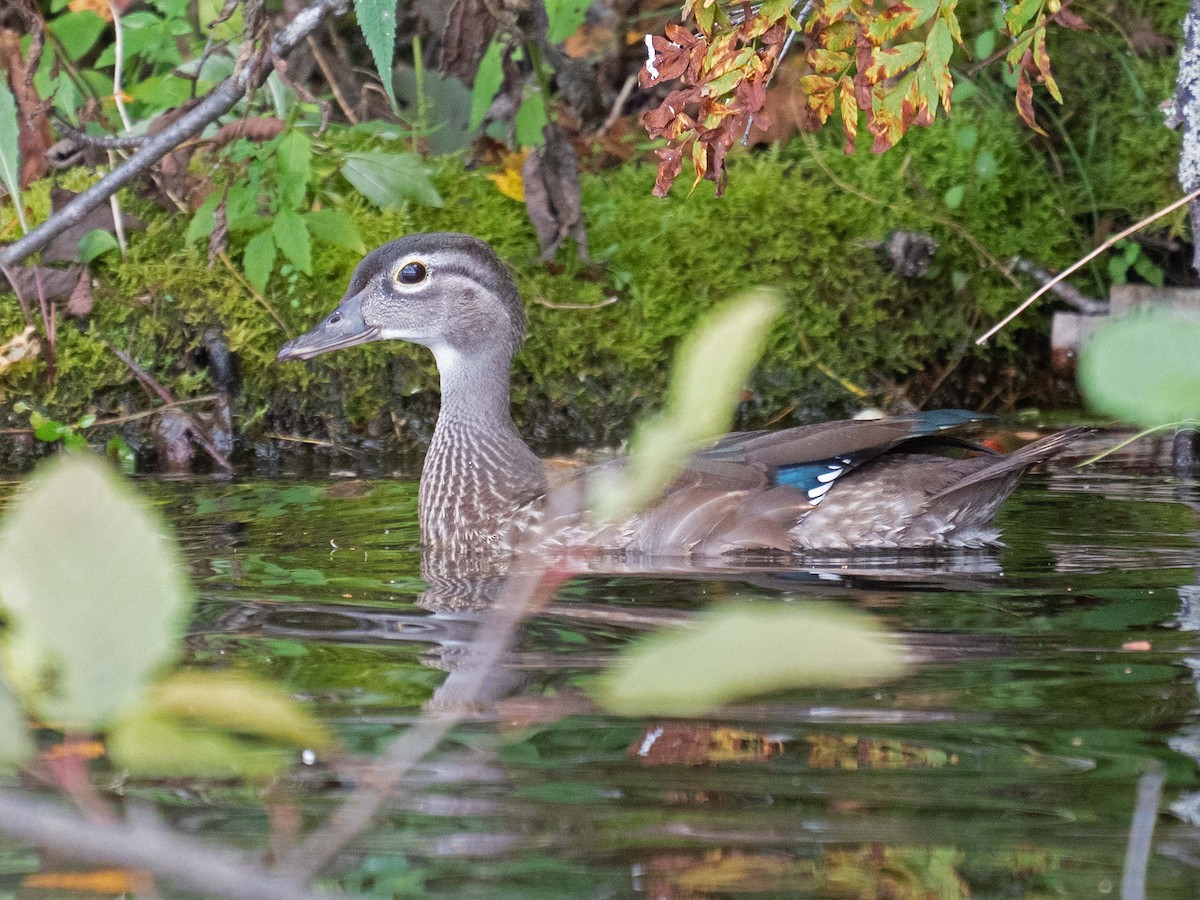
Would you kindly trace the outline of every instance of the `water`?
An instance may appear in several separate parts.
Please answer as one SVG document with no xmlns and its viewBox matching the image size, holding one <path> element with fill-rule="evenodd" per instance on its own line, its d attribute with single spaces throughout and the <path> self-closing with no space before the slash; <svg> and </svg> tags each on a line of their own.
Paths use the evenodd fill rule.
<svg viewBox="0 0 1200 900">
<path fill-rule="evenodd" d="M 1167 773 L 1146 883 L 1149 898 L 1200 896 L 1200 700 L 1200 484 L 1163 474 L 1129 474 L 1113 468 L 1029 477 L 1000 515 L 1006 547 L 976 555 L 831 558 L 802 571 L 759 563 L 740 571 L 578 578 L 522 628 L 511 658 L 512 689 L 495 714 L 462 725 L 418 768 L 378 826 L 353 846 L 350 866 L 324 884 L 383 896 L 478 897 L 1119 897 L 1138 778 L 1149 769 Z M 201 598 L 187 641 L 189 663 L 251 671 L 283 684 L 331 724 L 352 754 L 376 754 L 447 680 L 479 620 L 478 597 L 427 589 L 416 550 L 416 487 L 413 481 L 191 480 L 140 483 L 176 527 Z M 905 678 L 879 688 L 798 691 L 747 701 L 701 721 L 624 720 L 602 714 L 588 703 L 585 686 L 623 644 L 659 625 L 677 623 L 734 595 L 763 604 L 827 602 L 870 612 L 907 640 L 917 664 Z M 239 784 L 128 782 L 123 792 L 155 802 L 175 827 L 208 838 L 261 849 L 295 803 L 308 825 L 317 822 L 352 785 L 353 766 L 339 774 L 314 765 L 263 799 Z M 0 891 L 38 864 L 29 853 L 0 851 Z"/>
</svg>

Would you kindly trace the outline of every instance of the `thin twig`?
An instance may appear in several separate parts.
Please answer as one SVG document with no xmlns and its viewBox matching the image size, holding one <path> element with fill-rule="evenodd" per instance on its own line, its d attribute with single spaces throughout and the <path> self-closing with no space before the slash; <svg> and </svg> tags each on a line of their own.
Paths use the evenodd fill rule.
<svg viewBox="0 0 1200 900">
<path fill-rule="evenodd" d="M 288 339 L 293 336 L 288 326 L 277 312 L 272 308 L 268 302 L 243 276 L 232 263 L 226 251 L 222 251 L 217 255 L 229 272 L 255 299 L 273 318 Z"/>
<path fill-rule="evenodd" d="M 294 436 L 275 433 L 266 433 L 262 437 L 285 442 L 291 442 L 328 448 L 352 456 L 362 456 L 362 451 L 333 442 L 319 439 Z"/>
<path fill-rule="evenodd" d="M 1064 282 L 1051 286 L 1050 291 L 1084 315 L 1102 315 L 1108 313 L 1110 308 L 1108 303 L 1089 296 L 1073 286 Z M 1054 277 L 1031 260 L 1018 255 L 1012 258 L 1012 264 L 1015 270 L 1030 277 L 1039 284 L 1045 284 Z"/>
<path fill-rule="evenodd" d="M 209 844 L 201 844 L 180 836 L 141 816 L 101 827 L 55 804 L 7 790 L 0 792 L 0 832 L 75 859 L 150 871 L 180 886 L 204 895 L 253 900 L 316 900 L 316 896 L 304 890 L 301 882 L 265 871 Z M 319 896 L 327 899 L 338 895 L 324 893 Z"/>
<path fill-rule="evenodd" d="M 372 775 L 317 829 L 279 863 L 276 870 L 307 879 L 314 877 L 372 822 L 405 780 L 405 776 L 425 755 L 434 750 L 455 726 L 468 718 L 481 705 L 492 700 L 488 689 L 490 676 L 509 649 L 521 622 L 537 603 L 549 600 L 561 579 L 548 569 L 546 557 L 532 552 L 519 553 L 505 581 L 501 595 L 479 626 L 479 639 L 470 643 L 453 705 L 440 708 L 427 706 L 418 721 L 393 741 L 372 767 Z"/>
<path fill-rule="evenodd" d="M 158 133 L 151 137 L 123 164 L 100 179 L 40 225 L 18 240 L 0 250 L 0 266 L 11 266 L 44 247 L 57 236 L 79 222 L 120 188 L 131 181 L 184 141 L 195 135 L 234 107 L 245 95 L 248 90 L 261 84 L 273 67 L 272 58 L 286 56 L 331 14 L 341 15 L 350 7 L 350 0 L 314 0 L 271 40 L 269 53 L 254 66 L 244 66 L 224 81 L 195 106 Z"/>
<path fill-rule="evenodd" d="M 66 134 L 72 141 L 89 146 L 106 149 L 136 149 L 146 142 L 148 137 L 144 135 L 138 136 L 112 136 L 91 134 L 76 127 L 59 116 L 55 116 L 55 128 Z"/>
<path fill-rule="evenodd" d="M 351 125 L 359 125 L 359 120 L 347 101 L 335 76 L 314 38 L 309 34 L 305 39 L 308 47 L 327 82 L 338 106 Z"/>
<path fill-rule="evenodd" d="M 1131 823 L 1124 864 L 1121 892 L 1121 900 L 1146 900 L 1146 877 L 1153 837 L 1162 791 L 1165 781 L 1165 770 L 1161 763 L 1154 761 L 1150 770 L 1141 775 L 1137 783 L 1136 802 Z"/>
<path fill-rule="evenodd" d="M 633 73 L 626 78 L 606 118 L 593 137 L 600 137 L 607 133 L 620 117 L 625 104 L 637 84 L 638 78 L 637 73 Z"/>
<path fill-rule="evenodd" d="M 158 382 L 135 362 L 130 355 L 111 344 L 106 344 L 111 352 L 127 366 L 140 383 L 155 394 L 167 404 L 175 405 L 176 401 L 167 389 Z M 191 415 L 186 412 L 182 414 L 187 418 L 192 436 L 218 466 L 227 471 L 233 471 L 233 465 L 225 454 L 215 446 L 204 430 Z"/>
<path fill-rule="evenodd" d="M 601 301 L 591 304 L 563 304 L 557 303 L 538 297 L 533 298 L 533 302 L 551 309 L 564 310 L 576 310 L 585 311 L 599 309 L 617 303 L 620 298 L 616 294 Z"/>
<path fill-rule="evenodd" d="M 124 103 L 122 88 L 123 62 L 123 49 L 124 45 L 123 30 L 119 11 L 114 3 L 110 0 L 109 8 L 113 18 L 115 59 L 113 81 L 113 95 L 118 114 L 127 133 L 132 132 L 131 121 Z"/>
<path fill-rule="evenodd" d="M 1112 247 L 1116 243 L 1200 196 L 1200 187 L 1115 235 L 1110 237 L 1095 249 L 1055 276 L 1036 291 L 993 327 L 975 341 L 976 345 L 982 345 L 1057 284 Z"/>
</svg>

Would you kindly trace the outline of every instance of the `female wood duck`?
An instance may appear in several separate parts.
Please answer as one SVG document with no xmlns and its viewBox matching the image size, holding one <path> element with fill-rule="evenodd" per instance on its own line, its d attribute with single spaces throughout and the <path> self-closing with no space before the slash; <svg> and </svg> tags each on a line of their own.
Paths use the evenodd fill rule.
<svg viewBox="0 0 1200 900">
<path fill-rule="evenodd" d="M 952 430 L 986 417 L 959 411 L 935 411 L 875 420 L 833 422 L 770 432 L 730 435 L 696 457 L 658 505 L 621 523 L 594 526 L 586 515 L 588 468 L 550 492 L 545 467 L 517 433 L 509 410 L 511 361 L 525 334 L 525 311 L 516 286 L 504 264 L 485 242 L 465 234 L 433 233 L 405 236 L 373 251 L 360 263 L 339 306 L 311 331 L 283 345 L 278 360 L 301 359 L 375 340 L 403 340 L 427 346 L 434 354 L 441 378 L 442 405 L 418 489 L 422 545 L 455 554 L 480 550 L 512 550 L 526 534 L 553 545 L 578 545 L 637 554 L 709 556 L 739 551 L 845 550 L 862 548 L 979 547 L 997 541 L 993 515 L 1029 466 L 1060 451 L 1079 431 L 1051 435 L 1010 454 L 953 458 L 925 453 L 934 444 L 956 443 Z"/>
</svg>

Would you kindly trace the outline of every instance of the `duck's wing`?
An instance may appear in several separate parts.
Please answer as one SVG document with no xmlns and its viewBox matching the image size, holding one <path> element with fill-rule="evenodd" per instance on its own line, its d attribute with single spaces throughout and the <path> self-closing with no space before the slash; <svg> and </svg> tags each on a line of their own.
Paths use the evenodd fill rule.
<svg viewBox="0 0 1200 900">
<path fill-rule="evenodd" d="M 837 480 L 874 459 L 908 443 L 948 438 L 951 431 L 990 417 L 977 413 L 946 410 L 883 419 L 835 421 L 772 432 L 729 434 L 708 449 L 695 455 L 661 501 L 632 521 L 629 550 L 654 555 L 694 554 L 711 555 L 740 551 L 788 552 L 795 549 L 794 529 L 798 521 L 817 506 Z"/>
<path fill-rule="evenodd" d="M 711 448 L 697 455 L 689 466 L 689 473 L 717 470 L 728 474 L 738 466 L 760 473 L 768 485 L 789 487 L 803 492 L 813 504 L 819 503 L 836 481 L 873 459 L 908 444 L 962 443 L 961 433 L 966 427 L 993 418 L 984 414 L 960 410 L 936 410 L 878 419 L 833 421 L 772 432 L 754 432 L 726 436 Z"/>
</svg>

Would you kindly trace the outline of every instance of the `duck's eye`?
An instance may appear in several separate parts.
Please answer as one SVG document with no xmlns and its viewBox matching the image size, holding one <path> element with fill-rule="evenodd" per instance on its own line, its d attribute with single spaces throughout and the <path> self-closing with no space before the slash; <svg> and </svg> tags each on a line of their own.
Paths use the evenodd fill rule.
<svg viewBox="0 0 1200 900">
<path fill-rule="evenodd" d="M 395 277 L 397 282 L 401 284 L 411 285 L 416 284 L 422 281 L 426 278 L 427 272 L 426 268 L 421 262 L 409 262 L 399 269 Z"/>
</svg>

